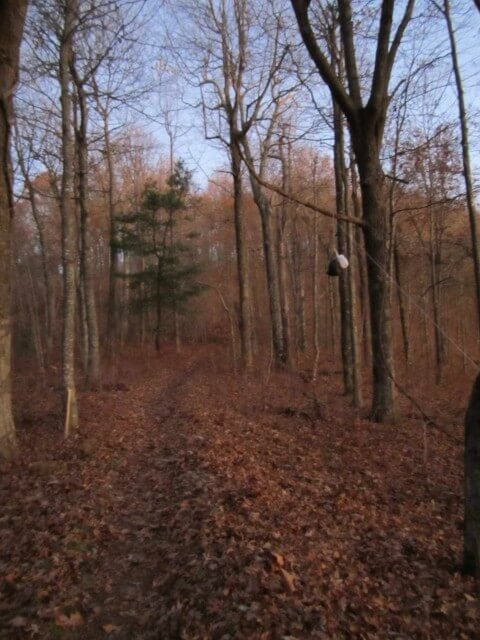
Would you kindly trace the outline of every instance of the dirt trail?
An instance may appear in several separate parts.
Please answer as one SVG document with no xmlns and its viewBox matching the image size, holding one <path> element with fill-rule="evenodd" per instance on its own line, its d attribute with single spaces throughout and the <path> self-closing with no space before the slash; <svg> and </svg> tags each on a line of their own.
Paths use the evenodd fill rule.
<svg viewBox="0 0 480 640">
<path fill-rule="evenodd" d="M 178 359 L 174 367 L 163 366 L 128 389 L 86 396 L 88 439 L 58 452 L 52 459 L 61 472 L 30 465 L 26 479 L 21 480 L 20 468 L 13 469 L 25 495 L 36 495 L 29 531 L 0 557 L 8 577 L 30 544 L 32 563 L 25 562 L 13 581 L 5 579 L 0 604 L 1 638 L 129 639 L 252 640 L 374 638 L 478 638 L 479 608 L 474 582 L 459 575 L 456 565 L 460 552 L 461 484 L 459 448 L 440 437 L 430 439 L 428 468 L 424 464 L 423 435 L 414 424 L 383 427 L 357 419 L 339 395 L 336 381 L 324 375 L 315 392 L 298 378 L 280 373 L 270 378 L 235 379 L 200 351 L 195 356 Z M 7 527 L 29 510 L 19 503 L 8 512 Z M 15 614 L 26 623 L 12 627 Z"/>
</svg>

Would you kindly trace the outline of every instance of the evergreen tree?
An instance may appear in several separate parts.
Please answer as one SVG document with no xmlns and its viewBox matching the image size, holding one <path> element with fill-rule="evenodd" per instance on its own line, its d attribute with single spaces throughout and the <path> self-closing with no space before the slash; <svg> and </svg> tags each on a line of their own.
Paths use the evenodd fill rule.
<svg viewBox="0 0 480 640">
<path fill-rule="evenodd" d="M 152 308 L 155 312 L 155 346 L 158 351 L 160 344 L 160 336 L 163 311 L 168 308 L 178 310 L 193 296 L 199 293 L 202 288 L 192 280 L 199 270 L 199 265 L 194 261 L 191 247 L 175 238 L 174 229 L 181 213 L 187 210 L 191 179 L 191 173 L 184 165 L 182 161 L 178 161 L 167 182 L 167 188 L 161 192 L 153 182 L 146 183 L 142 196 L 140 210 L 119 216 L 117 248 L 125 254 L 140 257 L 137 263 L 141 267 L 123 275 L 128 279 L 131 295 L 131 303 L 139 312 Z"/>
</svg>

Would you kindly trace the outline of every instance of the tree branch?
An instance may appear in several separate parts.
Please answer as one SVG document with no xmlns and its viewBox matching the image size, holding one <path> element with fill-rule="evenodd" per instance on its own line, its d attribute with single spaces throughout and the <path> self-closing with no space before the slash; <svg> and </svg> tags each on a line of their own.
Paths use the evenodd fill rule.
<svg viewBox="0 0 480 640">
<path fill-rule="evenodd" d="M 346 221 L 361 227 L 365 227 L 365 222 L 355 217 L 338 215 L 334 212 L 316 205 L 311 202 L 303 200 L 292 194 L 286 192 L 272 183 L 260 177 L 253 166 L 246 158 L 244 153 L 239 149 L 240 155 L 253 178 L 263 187 L 275 193 L 296 204 L 319 213 L 324 216 L 334 219 Z"/>
<path fill-rule="evenodd" d="M 356 110 L 356 105 L 351 97 L 346 92 L 341 82 L 318 45 L 308 17 L 308 12 L 309 0 L 290 0 L 295 13 L 301 36 L 313 62 L 316 66 L 320 75 L 329 88 L 335 100 L 337 101 L 347 118 L 353 118 Z"/>
<path fill-rule="evenodd" d="M 362 102 L 358 72 L 356 61 L 353 32 L 351 4 L 349 0 L 339 0 L 339 19 L 342 38 L 346 74 L 350 93 L 357 108 L 362 108 Z"/>
</svg>

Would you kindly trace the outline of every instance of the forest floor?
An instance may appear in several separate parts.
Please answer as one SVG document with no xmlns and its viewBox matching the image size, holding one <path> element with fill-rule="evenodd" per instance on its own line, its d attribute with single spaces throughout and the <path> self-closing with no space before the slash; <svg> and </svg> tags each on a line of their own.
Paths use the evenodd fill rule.
<svg viewBox="0 0 480 640">
<path fill-rule="evenodd" d="M 182 639 L 186 640 L 417 639 L 480 638 L 479 586 L 459 572 L 462 540 L 462 411 L 457 408 L 440 425 L 452 436 L 427 428 L 411 415 L 394 426 L 373 424 L 358 416 L 340 392 L 340 377 L 324 370 L 315 385 L 296 374 L 263 372 L 243 379 L 228 372 L 215 348 L 185 348 L 180 356 L 166 348 L 161 358 L 135 363 L 131 358 L 117 379 L 97 393 L 80 393 L 81 434 L 65 444 L 61 435 L 59 408 L 49 401 L 55 391 L 40 387 L 34 376 L 25 376 L 16 393 L 21 457 L 13 464 L 0 463 L 0 639 L 90 640 L 107 638 L 126 640 Z"/>
</svg>

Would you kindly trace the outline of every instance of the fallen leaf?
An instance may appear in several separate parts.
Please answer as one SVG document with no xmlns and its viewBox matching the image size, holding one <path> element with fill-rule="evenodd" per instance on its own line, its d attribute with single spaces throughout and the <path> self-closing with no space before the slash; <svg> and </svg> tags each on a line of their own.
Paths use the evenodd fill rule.
<svg viewBox="0 0 480 640">
<path fill-rule="evenodd" d="M 25 617 L 19 616 L 17 616 L 10 620 L 9 624 L 11 627 L 18 628 L 25 627 L 28 623 L 28 622 Z"/>
<path fill-rule="evenodd" d="M 280 567 L 284 567 L 285 563 L 285 559 L 283 555 L 279 553 L 272 551 L 269 549 L 265 549 L 266 552 L 269 557 L 270 555 L 270 559 Z"/>
<path fill-rule="evenodd" d="M 84 624 L 84 620 L 82 616 L 79 612 L 75 612 L 71 614 L 67 615 L 60 612 L 55 614 L 55 622 L 58 626 L 66 628 L 73 628 L 81 626 Z"/>
<path fill-rule="evenodd" d="M 294 583 L 295 577 L 294 575 L 286 571 L 285 569 L 281 568 L 280 571 L 286 587 L 288 591 L 292 593 L 296 591 L 296 588 Z"/>
<path fill-rule="evenodd" d="M 106 624 L 102 626 L 102 629 L 108 634 L 109 634 L 121 631 L 121 627 L 117 625 L 111 624 Z"/>
</svg>

